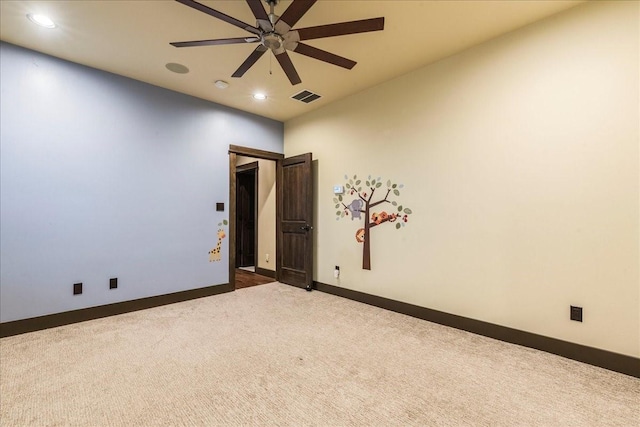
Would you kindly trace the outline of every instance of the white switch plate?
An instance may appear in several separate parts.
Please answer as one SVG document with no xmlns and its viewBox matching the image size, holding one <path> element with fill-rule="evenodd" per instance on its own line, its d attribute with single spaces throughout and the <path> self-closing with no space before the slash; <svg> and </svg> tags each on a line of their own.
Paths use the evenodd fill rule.
<svg viewBox="0 0 640 427">
<path fill-rule="evenodd" d="M 339 185 L 335 185 L 333 190 L 334 192 L 334 194 L 343 194 L 344 192 L 343 186 Z"/>
</svg>

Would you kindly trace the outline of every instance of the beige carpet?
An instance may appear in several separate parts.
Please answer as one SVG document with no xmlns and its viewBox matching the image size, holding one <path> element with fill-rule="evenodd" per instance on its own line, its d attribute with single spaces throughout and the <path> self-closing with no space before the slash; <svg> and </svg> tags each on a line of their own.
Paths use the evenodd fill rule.
<svg viewBox="0 0 640 427">
<path fill-rule="evenodd" d="M 274 283 L 198 300 L 1 339 L 0 344 L 0 426 L 13 426 L 433 426 L 636 426 L 640 420 L 640 383 L 638 379 L 530 349 L 512 345 L 325 294 Z"/>
</svg>

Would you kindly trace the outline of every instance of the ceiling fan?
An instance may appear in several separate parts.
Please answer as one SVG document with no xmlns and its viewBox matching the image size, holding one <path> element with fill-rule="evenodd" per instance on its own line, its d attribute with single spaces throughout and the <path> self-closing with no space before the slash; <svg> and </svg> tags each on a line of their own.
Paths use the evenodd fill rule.
<svg viewBox="0 0 640 427">
<path fill-rule="evenodd" d="M 175 0 L 185 5 L 243 29 L 250 33 L 250 36 L 233 38 L 177 42 L 169 43 L 176 47 L 187 47 L 232 44 L 258 43 L 257 47 L 232 75 L 232 77 L 242 77 L 268 49 L 272 51 L 292 85 L 300 84 L 301 80 L 286 50 L 288 50 L 351 70 L 357 63 L 351 60 L 300 42 L 306 40 L 383 30 L 384 26 L 384 17 L 353 21 L 296 29 L 291 29 L 313 5 L 318 0 L 294 0 L 281 16 L 275 15 L 274 8 L 279 0 L 246 0 L 257 21 L 255 27 L 234 18 L 195 1 L 191 0 Z M 270 10 L 268 14 L 261 3 L 263 1 L 269 5 Z"/>
</svg>

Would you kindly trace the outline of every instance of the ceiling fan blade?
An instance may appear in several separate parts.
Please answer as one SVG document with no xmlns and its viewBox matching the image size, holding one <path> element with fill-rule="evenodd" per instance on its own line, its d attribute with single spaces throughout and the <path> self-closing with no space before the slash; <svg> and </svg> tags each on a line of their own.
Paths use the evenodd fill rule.
<svg viewBox="0 0 640 427">
<path fill-rule="evenodd" d="M 275 56 L 276 57 L 282 68 L 285 73 L 293 86 L 302 82 L 289 56 L 286 51 Z"/>
<path fill-rule="evenodd" d="M 250 32 L 258 35 L 260 34 L 260 30 L 252 26 L 234 18 L 216 10 L 208 7 L 202 4 L 192 0 L 175 0 L 180 3 L 202 12 Z"/>
<path fill-rule="evenodd" d="M 189 41 L 179 42 L 175 42 L 169 43 L 175 47 L 188 47 L 201 46 L 220 45 L 231 44 L 254 43 L 260 41 L 260 39 L 256 37 L 242 37 L 238 38 L 216 39 L 209 40 Z"/>
<path fill-rule="evenodd" d="M 293 27 L 301 18 L 313 5 L 317 0 L 294 0 L 293 2 L 285 11 L 281 16 L 279 20 L 284 22 L 290 26 L 288 27 Z"/>
<path fill-rule="evenodd" d="M 242 77 L 257 61 L 268 49 L 262 45 L 256 46 L 256 48 L 243 63 L 232 75 L 232 77 Z"/>
<path fill-rule="evenodd" d="M 302 43 L 298 43 L 296 48 L 292 51 L 316 59 L 339 66 L 348 69 L 352 69 L 357 63 L 351 60 L 334 54 Z"/>
<path fill-rule="evenodd" d="M 297 29 L 301 40 L 306 40 L 353 34 L 366 32 L 384 30 L 384 17 L 380 17 L 378 18 L 374 18 L 356 21 L 352 21 L 340 23 Z"/>
<path fill-rule="evenodd" d="M 260 20 L 269 20 L 269 17 L 262 4 L 262 0 L 246 0 L 247 3 L 251 9 L 256 19 Z"/>
</svg>

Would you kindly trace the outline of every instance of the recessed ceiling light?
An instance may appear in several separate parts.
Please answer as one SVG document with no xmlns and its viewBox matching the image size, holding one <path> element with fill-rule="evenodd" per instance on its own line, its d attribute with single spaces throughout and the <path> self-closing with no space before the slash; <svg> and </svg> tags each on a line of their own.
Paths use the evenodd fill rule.
<svg viewBox="0 0 640 427">
<path fill-rule="evenodd" d="M 44 15 L 40 14 L 34 14 L 31 13 L 27 14 L 28 19 L 32 21 L 34 23 L 46 28 L 55 28 L 56 24 L 48 17 Z"/>
<path fill-rule="evenodd" d="M 177 63 L 167 63 L 165 66 L 167 69 L 175 73 L 181 74 L 185 74 L 189 72 L 189 69 L 185 66 L 181 64 Z"/>
<path fill-rule="evenodd" d="M 254 99 L 259 100 L 265 100 L 267 98 L 266 94 L 262 93 L 256 93 L 253 95 Z"/>
<path fill-rule="evenodd" d="M 218 81 L 215 81 L 214 85 L 220 89 L 226 89 L 229 85 L 229 83 L 225 81 L 221 80 L 216 80 Z"/>
</svg>

